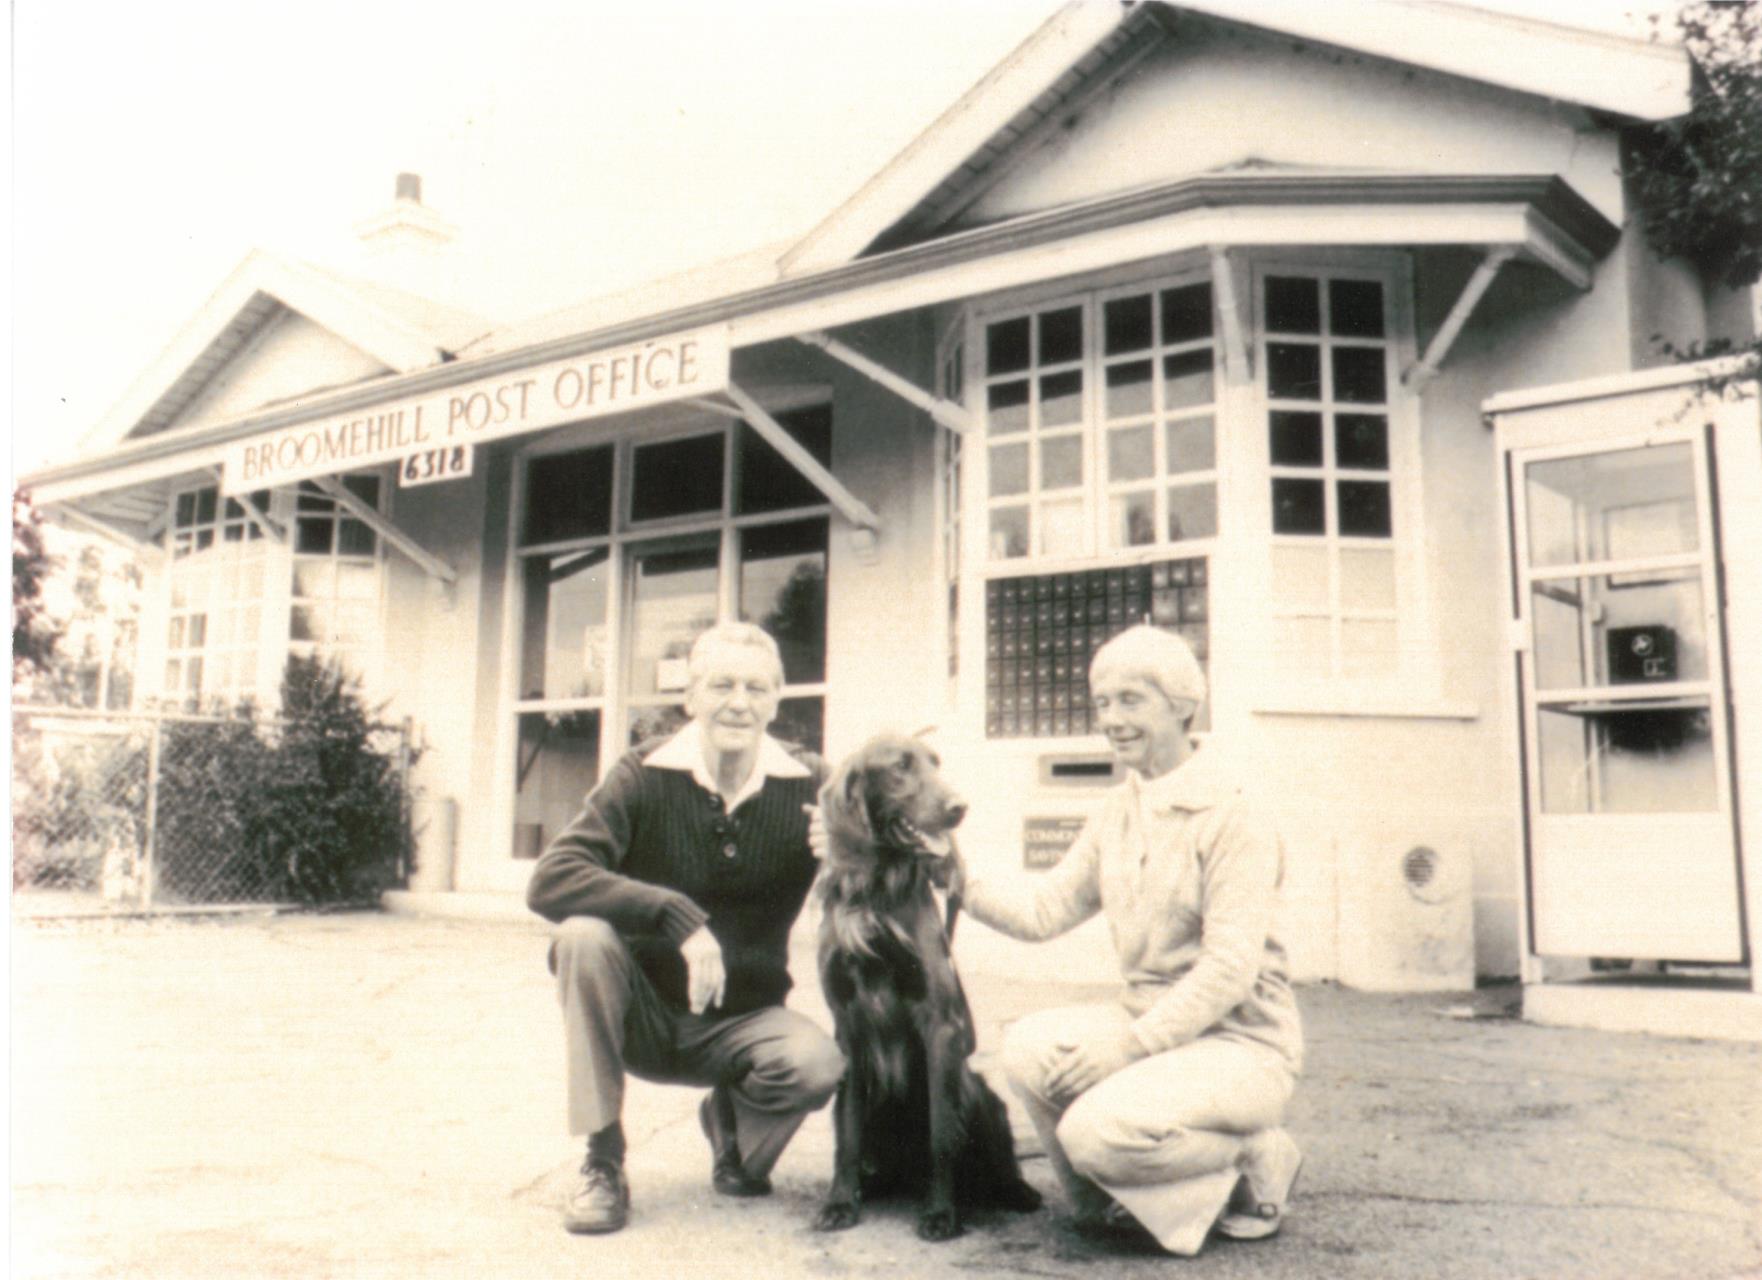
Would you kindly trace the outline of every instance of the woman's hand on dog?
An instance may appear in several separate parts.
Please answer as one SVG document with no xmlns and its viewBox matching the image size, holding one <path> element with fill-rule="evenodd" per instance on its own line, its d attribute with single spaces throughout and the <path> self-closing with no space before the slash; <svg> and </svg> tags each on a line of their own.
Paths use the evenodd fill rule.
<svg viewBox="0 0 1762 1280">
<path fill-rule="evenodd" d="M 691 1013 L 700 1014 L 710 1007 L 721 1004 L 725 992 L 726 976 L 720 945 L 707 926 L 701 926 L 681 943 L 680 950 L 688 971 L 688 1002 Z"/>
<path fill-rule="evenodd" d="M 1067 1047 L 1062 1058 L 1053 1068 L 1046 1079 L 1046 1094 L 1055 1101 L 1072 1100 L 1144 1055 L 1135 1038 L 1128 1032 L 1121 1032 L 1118 1036 Z"/>
<path fill-rule="evenodd" d="M 804 804 L 801 809 L 809 816 L 808 839 L 809 846 L 816 860 L 823 861 L 828 853 L 829 843 L 827 831 L 823 815 L 818 805 Z"/>
</svg>

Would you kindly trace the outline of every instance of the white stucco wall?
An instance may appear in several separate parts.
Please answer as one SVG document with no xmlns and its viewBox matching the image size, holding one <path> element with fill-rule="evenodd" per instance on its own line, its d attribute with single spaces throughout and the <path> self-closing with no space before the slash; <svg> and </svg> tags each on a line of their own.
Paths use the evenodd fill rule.
<svg viewBox="0 0 1762 1280">
<path fill-rule="evenodd" d="M 1307 168 L 1465 174 L 1560 174 L 1613 221 L 1624 216 L 1614 133 L 1591 126 L 1582 112 L 1539 99 L 1328 47 L 1278 39 L 1241 27 L 1185 20 L 1163 48 L 1149 56 L 1130 76 L 1085 109 L 1073 127 L 1058 132 L 972 207 L 961 222 L 974 225 L 1075 200 L 1249 163 Z"/>
</svg>

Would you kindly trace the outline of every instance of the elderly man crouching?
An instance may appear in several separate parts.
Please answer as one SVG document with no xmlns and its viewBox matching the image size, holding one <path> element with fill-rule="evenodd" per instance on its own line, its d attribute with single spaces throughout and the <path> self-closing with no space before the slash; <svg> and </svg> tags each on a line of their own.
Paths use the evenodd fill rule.
<svg viewBox="0 0 1762 1280">
<path fill-rule="evenodd" d="M 1100 726 L 1128 773 L 1058 865 L 1030 885 L 967 881 L 964 908 L 978 920 L 1021 940 L 1043 940 L 1063 933 L 1100 911 L 1108 920 L 1126 986 L 1117 1003 L 1042 1011 L 1013 1025 L 1005 1041 L 1004 1062 L 1083 1225 L 1140 1223 L 1171 1253 L 1195 1255 L 1214 1226 L 1227 1237 L 1259 1238 L 1277 1231 L 1301 1161 L 1296 1145 L 1280 1125 L 1301 1066 L 1302 1034 L 1283 949 L 1272 930 L 1282 870 L 1277 834 L 1249 806 L 1213 749 L 1194 752 L 1188 729 L 1206 695 L 1204 676 L 1187 645 L 1177 636 L 1142 625 L 1122 633 L 1097 652 L 1089 686 Z"/>
<path fill-rule="evenodd" d="M 777 713 L 783 668 L 772 637 L 749 624 L 725 623 L 702 634 L 689 656 L 688 723 L 672 737 L 643 744 L 620 759 L 536 865 L 528 890 L 528 906 L 558 925 L 551 957 L 564 1017 L 571 1133 L 587 1136 L 587 1157 L 563 1208 L 566 1229 L 586 1233 L 617 1231 L 630 1212 L 621 1113 L 625 1070 L 649 1080 L 711 1087 L 699 1116 L 712 1150 L 712 1183 L 717 1192 L 741 1197 L 770 1193 L 769 1171 L 806 1115 L 829 1101 L 842 1075 L 844 1063 L 835 1042 L 812 1021 L 785 1008 L 788 936 L 818 868 L 807 840 L 807 814 L 826 773 L 817 757 L 785 747 L 764 732 Z"/>
</svg>

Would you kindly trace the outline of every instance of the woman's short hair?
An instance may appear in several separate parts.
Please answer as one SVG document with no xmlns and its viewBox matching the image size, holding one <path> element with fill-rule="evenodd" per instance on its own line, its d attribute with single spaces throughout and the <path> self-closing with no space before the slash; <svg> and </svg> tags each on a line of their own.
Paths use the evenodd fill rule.
<svg viewBox="0 0 1762 1280">
<path fill-rule="evenodd" d="M 1179 634 L 1141 623 L 1129 628 L 1105 643 L 1094 655 L 1090 669 L 1090 680 L 1093 685 L 1103 674 L 1143 679 L 1154 686 L 1173 702 L 1178 699 L 1193 703 L 1196 713 L 1207 697 L 1207 680 L 1191 648 Z"/>
<path fill-rule="evenodd" d="M 741 646 L 759 649 L 768 657 L 773 683 L 780 688 L 783 683 L 783 668 L 779 648 L 771 635 L 760 627 L 749 622 L 725 621 L 714 625 L 699 635 L 691 648 L 688 659 L 688 674 L 690 685 L 695 686 L 703 676 L 711 652 L 719 646 Z"/>
</svg>

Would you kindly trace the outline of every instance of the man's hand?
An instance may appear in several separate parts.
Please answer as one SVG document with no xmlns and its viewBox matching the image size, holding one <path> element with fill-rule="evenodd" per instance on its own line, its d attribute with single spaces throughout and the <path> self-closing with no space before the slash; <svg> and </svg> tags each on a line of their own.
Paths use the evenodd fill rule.
<svg viewBox="0 0 1762 1280">
<path fill-rule="evenodd" d="M 817 805 L 805 804 L 801 808 L 809 817 L 808 838 L 809 846 L 816 860 L 823 861 L 828 851 L 829 843 L 827 831 L 821 810 Z"/>
<path fill-rule="evenodd" d="M 1100 1082 L 1143 1056 L 1141 1048 L 1129 1031 L 1122 1031 L 1117 1036 L 1067 1048 L 1063 1056 L 1048 1076 L 1045 1088 L 1048 1097 L 1056 1101 L 1073 1100 Z"/>
<path fill-rule="evenodd" d="M 721 947 L 706 925 L 700 927 L 682 942 L 680 949 L 688 970 L 688 1004 L 692 1014 L 702 1014 L 707 1008 L 721 1004 L 725 991 L 726 977 Z"/>
</svg>

